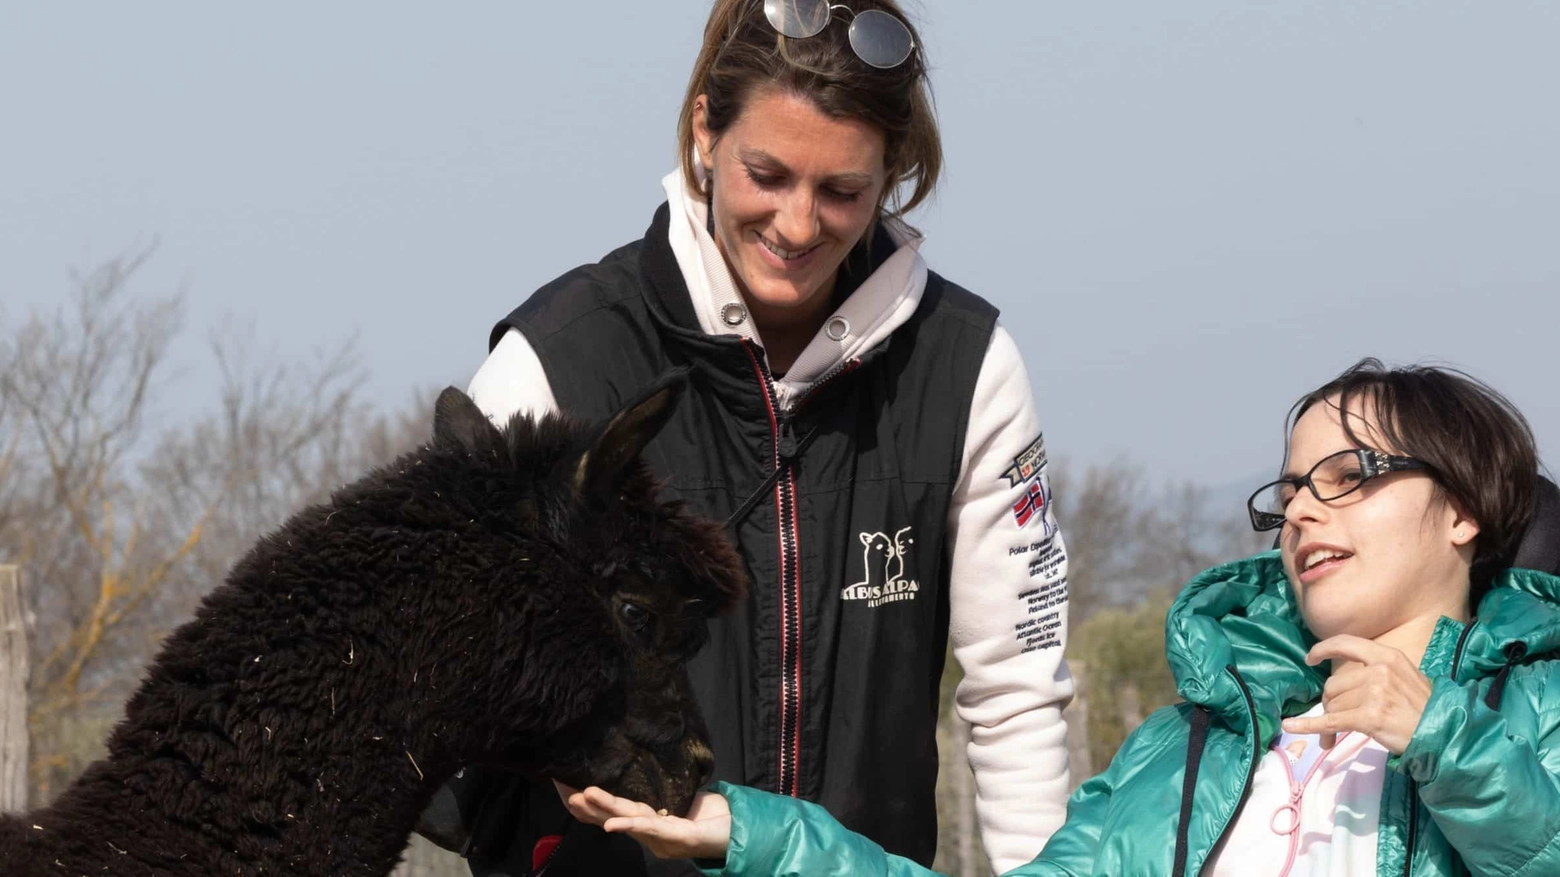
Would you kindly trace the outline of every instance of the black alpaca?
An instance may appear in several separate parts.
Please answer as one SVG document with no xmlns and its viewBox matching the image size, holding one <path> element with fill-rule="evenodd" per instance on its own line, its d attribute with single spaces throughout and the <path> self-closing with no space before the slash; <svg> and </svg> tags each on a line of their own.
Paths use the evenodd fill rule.
<svg viewBox="0 0 1560 877">
<path fill-rule="evenodd" d="M 659 501 L 638 453 L 666 421 L 684 383 L 679 375 L 651 390 L 598 429 L 557 418 L 517 419 L 500 433 L 459 390 L 447 389 L 437 401 L 433 442 L 339 491 L 329 503 L 304 510 L 253 548 L 162 648 L 108 743 L 108 753 L 47 808 L 0 820 L 0 873 L 31 875 L 388 875 L 431 795 L 465 764 L 498 765 L 577 785 L 598 784 L 683 813 L 713 763 L 686 683 L 685 660 L 703 643 L 706 616 L 727 607 L 742 592 L 741 564 L 718 527 Z"/>
</svg>

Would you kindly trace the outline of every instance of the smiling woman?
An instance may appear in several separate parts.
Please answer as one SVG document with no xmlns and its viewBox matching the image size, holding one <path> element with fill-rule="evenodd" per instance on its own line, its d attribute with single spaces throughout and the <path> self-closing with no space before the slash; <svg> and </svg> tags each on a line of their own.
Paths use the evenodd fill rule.
<svg viewBox="0 0 1560 877">
<path fill-rule="evenodd" d="M 728 524 L 753 582 L 750 602 L 712 626 L 710 644 L 690 665 L 692 687 L 707 720 L 717 778 L 823 803 L 846 823 L 893 851 L 927 864 L 935 853 L 938 692 L 949 641 L 964 670 L 957 708 L 978 729 L 969 748 L 985 849 L 999 868 L 1026 862 L 1061 821 L 1068 782 L 1062 707 L 1073 691 L 1062 656 L 1067 626 L 1067 554 L 1052 507 L 1049 466 L 1028 374 L 994 307 L 929 269 L 905 214 L 930 197 L 940 175 L 942 155 L 921 39 L 894 0 L 718 0 L 713 7 L 679 115 L 677 168 L 663 180 L 666 199 L 643 238 L 542 288 L 496 326 L 470 393 L 494 419 L 559 408 L 583 414 L 605 413 L 669 367 L 691 369 L 690 397 L 646 452 L 669 494 Z M 453 812 L 429 814 L 438 836 L 467 853 L 475 874 L 578 874 L 694 874 L 691 862 L 648 862 L 635 843 L 572 823 L 549 783 L 471 769 L 452 789 Z"/>
</svg>

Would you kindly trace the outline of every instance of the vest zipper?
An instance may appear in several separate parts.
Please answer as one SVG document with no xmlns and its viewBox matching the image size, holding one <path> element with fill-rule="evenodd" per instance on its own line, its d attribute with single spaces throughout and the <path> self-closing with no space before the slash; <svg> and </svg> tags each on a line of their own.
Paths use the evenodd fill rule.
<svg viewBox="0 0 1560 877">
<path fill-rule="evenodd" d="M 775 483 L 775 500 L 778 530 L 780 605 L 780 649 L 781 683 L 779 695 L 780 715 L 778 747 L 778 792 L 794 797 L 799 796 L 801 702 L 801 607 L 799 557 L 795 502 L 796 486 L 792 455 L 796 454 L 797 443 L 789 413 L 781 411 L 772 377 L 753 349 L 751 342 L 744 339 L 742 344 L 749 357 L 763 392 L 771 426 L 774 467 L 779 476 Z"/>
<path fill-rule="evenodd" d="M 751 341 L 744 339 L 742 344 L 749 357 L 763 392 L 771 425 L 779 547 L 780 621 L 780 660 L 782 681 L 780 691 L 780 731 L 778 743 L 778 791 L 795 798 L 800 796 L 800 774 L 802 707 L 802 579 L 799 558 L 799 529 L 796 502 L 796 460 L 807 437 L 799 442 L 794 429 L 794 414 L 828 382 L 855 369 L 860 359 L 847 360 L 829 370 L 790 409 L 781 406 L 771 373 L 755 351 Z"/>
</svg>

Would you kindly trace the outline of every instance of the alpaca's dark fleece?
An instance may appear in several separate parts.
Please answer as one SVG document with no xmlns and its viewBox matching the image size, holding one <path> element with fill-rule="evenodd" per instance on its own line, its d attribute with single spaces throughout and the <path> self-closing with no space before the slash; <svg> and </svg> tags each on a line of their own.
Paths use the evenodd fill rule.
<svg viewBox="0 0 1560 877">
<path fill-rule="evenodd" d="M 658 501 L 637 453 L 664 422 L 681 386 L 680 377 L 646 394 L 605 427 L 589 428 L 557 418 L 518 419 L 500 434 L 458 390 L 440 396 L 433 442 L 301 512 L 254 547 L 163 646 L 108 743 L 109 753 L 49 806 L 24 816 L 0 818 L 0 873 L 32 875 L 382 875 L 390 873 L 430 795 L 462 765 L 487 763 L 638 791 L 636 784 L 689 790 L 709 767 L 682 664 L 703 639 L 703 615 L 727 606 L 741 590 L 740 562 L 717 528 Z"/>
</svg>

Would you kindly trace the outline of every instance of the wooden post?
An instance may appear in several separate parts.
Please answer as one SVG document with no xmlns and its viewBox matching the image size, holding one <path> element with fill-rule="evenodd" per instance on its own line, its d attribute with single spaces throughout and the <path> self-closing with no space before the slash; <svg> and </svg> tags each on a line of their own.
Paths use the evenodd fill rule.
<svg viewBox="0 0 1560 877">
<path fill-rule="evenodd" d="M 21 573 L 17 566 L 0 564 L 0 812 L 19 812 L 27 809 L 29 753 L 29 733 L 27 699 L 29 660 L 25 604 L 21 596 Z"/>
</svg>

